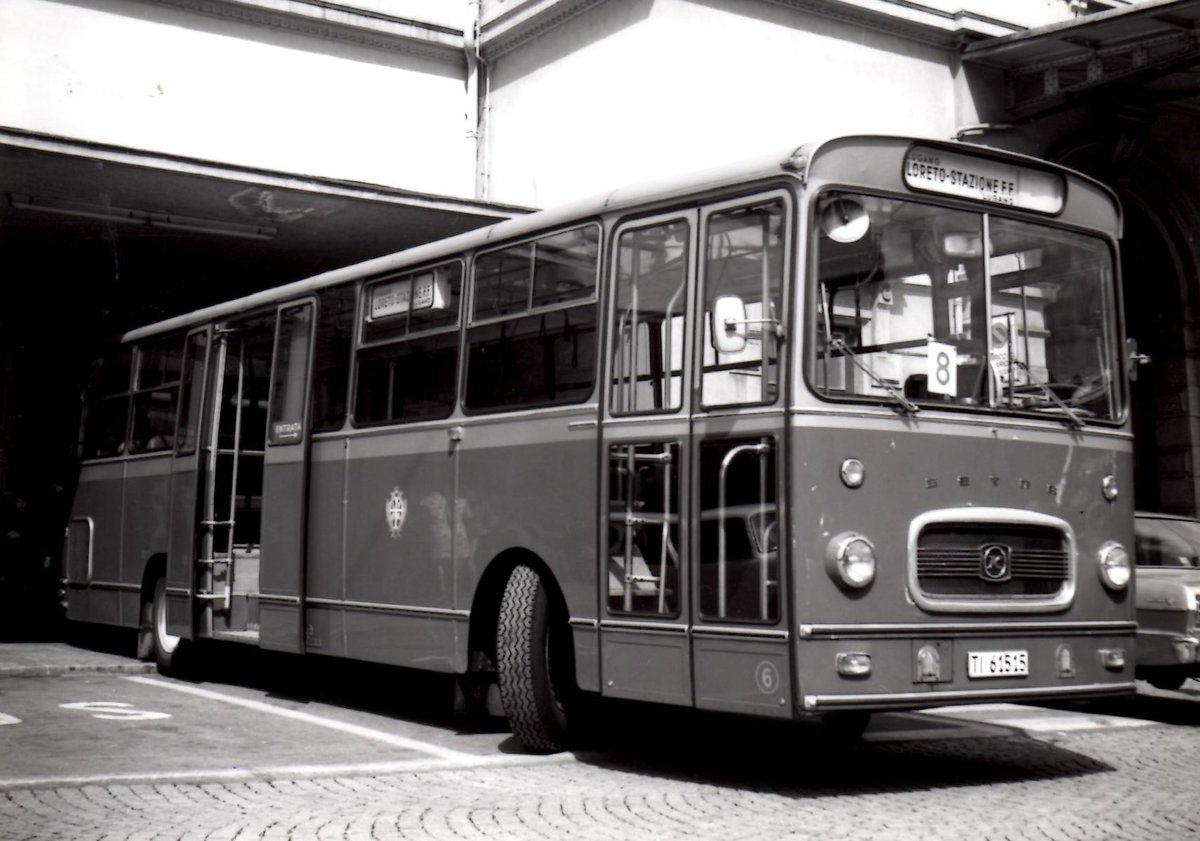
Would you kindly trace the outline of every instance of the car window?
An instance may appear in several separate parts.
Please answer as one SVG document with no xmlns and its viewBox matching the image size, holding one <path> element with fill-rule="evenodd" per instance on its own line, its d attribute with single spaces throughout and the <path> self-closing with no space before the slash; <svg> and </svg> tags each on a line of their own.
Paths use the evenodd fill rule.
<svg viewBox="0 0 1200 841">
<path fill-rule="evenodd" d="M 1173 567 L 1200 567 L 1200 523 L 1184 520 L 1165 520 L 1142 518 L 1137 520 L 1135 540 L 1136 562 L 1138 566 Z"/>
</svg>

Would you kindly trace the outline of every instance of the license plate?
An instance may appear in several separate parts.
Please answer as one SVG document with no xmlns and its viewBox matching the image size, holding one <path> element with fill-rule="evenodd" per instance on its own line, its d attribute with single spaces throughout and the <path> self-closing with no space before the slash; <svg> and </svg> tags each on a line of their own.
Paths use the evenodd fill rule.
<svg viewBox="0 0 1200 841">
<path fill-rule="evenodd" d="M 968 678 L 994 678 L 1020 676 L 1028 676 L 1028 652 L 1024 650 L 1011 650 L 1007 651 L 998 651 L 968 652 Z"/>
</svg>

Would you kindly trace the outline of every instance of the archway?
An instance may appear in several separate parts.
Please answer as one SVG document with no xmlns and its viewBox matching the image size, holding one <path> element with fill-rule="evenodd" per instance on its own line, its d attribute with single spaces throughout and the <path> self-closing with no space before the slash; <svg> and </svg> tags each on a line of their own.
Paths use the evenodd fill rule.
<svg viewBox="0 0 1200 841">
<path fill-rule="evenodd" d="M 1191 279 L 1196 277 L 1197 254 L 1191 240 L 1200 228 L 1200 214 L 1180 186 L 1190 182 L 1156 159 L 1148 140 L 1149 121 L 1143 114 L 1097 115 L 1088 125 L 1113 127 L 1107 135 L 1066 139 L 1047 155 L 1052 159 L 1098 178 L 1116 191 L 1125 211 L 1122 264 L 1126 334 L 1137 341 L 1139 350 L 1152 358 L 1150 364 L 1141 366 L 1131 390 L 1135 440 L 1135 502 L 1139 509 L 1191 514 L 1197 511 L 1197 490 L 1192 468 L 1200 454 L 1200 441 L 1192 429 L 1191 416 L 1199 411 L 1188 385 L 1200 383 L 1200 345 L 1190 317 L 1197 296 Z"/>
</svg>

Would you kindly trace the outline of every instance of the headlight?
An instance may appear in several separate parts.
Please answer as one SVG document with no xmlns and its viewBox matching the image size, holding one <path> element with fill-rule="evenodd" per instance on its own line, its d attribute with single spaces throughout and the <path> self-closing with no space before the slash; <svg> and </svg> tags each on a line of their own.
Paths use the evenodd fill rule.
<svg viewBox="0 0 1200 841">
<path fill-rule="evenodd" d="M 1114 541 L 1109 541 L 1102 546 L 1099 553 L 1099 567 L 1101 579 L 1107 587 L 1117 590 L 1124 589 L 1128 584 L 1131 578 L 1132 570 L 1131 560 L 1128 551 L 1120 544 Z"/>
<path fill-rule="evenodd" d="M 869 585 L 874 579 L 876 566 L 874 547 L 866 537 L 856 533 L 842 533 L 831 539 L 827 549 L 827 571 L 836 584 L 852 589 L 861 589 Z"/>
</svg>

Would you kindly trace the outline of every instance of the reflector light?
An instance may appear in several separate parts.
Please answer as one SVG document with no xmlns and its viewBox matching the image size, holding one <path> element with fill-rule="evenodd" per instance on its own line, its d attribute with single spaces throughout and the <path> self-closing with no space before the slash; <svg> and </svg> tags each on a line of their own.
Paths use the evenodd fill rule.
<svg viewBox="0 0 1200 841">
<path fill-rule="evenodd" d="M 1058 678 L 1070 678 L 1075 677 L 1075 670 L 1072 651 L 1069 645 L 1063 644 L 1058 647 L 1056 654 L 1056 669 Z"/>
<path fill-rule="evenodd" d="M 849 488 L 858 488 L 863 484 L 865 477 L 865 467 L 861 461 L 855 458 L 847 458 L 842 463 L 840 469 L 840 474 L 842 482 Z"/>
<path fill-rule="evenodd" d="M 1110 474 L 1105 476 L 1102 481 L 1102 491 L 1105 499 L 1110 502 L 1115 501 L 1119 495 L 1119 486 L 1115 476 Z"/>
<path fill-rule="evenodd" d="M 862 677 L 869 676 L 871 672 L 871 655 L 864 652 L 844 652 L 836 654 L 836 664 L 839 675 L 846 677 Z"/>
</svg>

